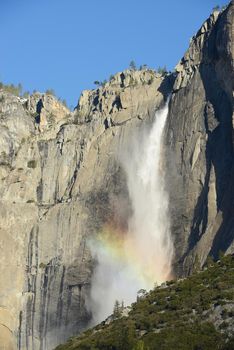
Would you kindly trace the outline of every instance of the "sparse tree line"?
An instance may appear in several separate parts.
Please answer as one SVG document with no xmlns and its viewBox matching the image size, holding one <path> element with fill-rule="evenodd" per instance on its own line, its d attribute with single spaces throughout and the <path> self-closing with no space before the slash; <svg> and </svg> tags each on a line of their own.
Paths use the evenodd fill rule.
<svg viewBox="0 0 234 350">
<path fill-rule="evenodd" d="M 9 84 L 5 84 L 1 82 L 0 83 L 0 90 L 3 90 L 13 94 L 14 95 L 21 97 L 23 97 L 27 98 L 30 93 L 27 91 L 23 92 L 23 88 L 21 83 L 17 84 L 19 85 Z"/>
<path fill-rule="evenodd" d="M 12 94 L 19 97 L 23 98 L 27 98 L 30 96 L 30 92 L 28 91 L 24 91 L 22 84 L 20 83 L 16 85 L 12 84 L 5 84 L 2 82 L 0 82 L 0 90 L 3 90 Z M 55 96 L 56 98 L 56 94 L 54 90 L 52 89 L 47 89 L 45 92 L 45 94 Z M 57 97 L 60 102 L 66 107 L 67 107 L 67 103 L 65 99 L 61 99 L 60 97 Z M 37 92 L 36 90 L 33 90 L 33 94 Z"/>
<path fill-rule="evenodd" d="M 123 301 L 120 303 L 117 299 L 114 304 L 113 311 L 113 316 L 114 318 L 118 318 L 122 316 L 122 313 L 124 309 L 124 301 Z"/>
<path fill-rule="evenodd" d="M 161 67 L 160 65 L 155 71 L 160 74 L 163 75 L 167 74 L 168 72 L 167 67 L 165 66 Z M 129 65 L 129 69 L 135 71 L 138 69 L 136 64 L 134 60 L 130 61 Z M 147 64 L 143 64 L 139 66 L 139 69 L 140 71 L 145 70 L 152 70 Z"/>
<path fill-rule="evenodd" d="M 148 70 L 154 71 L 146 64 L 143 64 L 139 66 L 139 69 L 137 66 L 134 60 L 131 60 L 128 68 L 132 71 L 134 71 L 141 70 L 139 71 Z M 106 84 L 114 79 L 114 75 L 110 75 L 109 79 L 104 79 L 103 81 L 97 80 L 94 81 L 94 85 L 98 86 L 99 87 L 104 87 Z M 153 70 L 159 74 L 163 75 L 163 76 L 169 73 L 170 73 L 167 69 L 167 67 L 165 66 L 161 67 L 160 65 L 156 70 Z"/>
<path fill-rule="evenodd" d="M 227 5 L 222 6 L 218 5 L 217 5 L 213 7 L 213 12 L 216 11 L 222 11 L 226 9 L 227 7 Z"/>
<path fill-rule="evenodd" d="M 24 98 L 28 98 L 30 96 L 30 92 L 28 91 L 24 91 L 22 84 L 20 83 L 16 85 L 12 84 L 5 84 L 2 82 L 0 82 L 0 90 L 3 90 L 8 92 L 16 96 Z M 147 64 L 143 64 L 138 67 L 140 68 L 137 68 L 137 66 L 134 60 L 131 60 L 129 64 L 129 68 L 131 71 L 135 71 L 139 69 L 140 71 L 147 70 L 151 70 L 153 69 L 149 68 Z M 94 81 L 94 85 L 101 87 L 105 86 L 106 84 L 114 79 L 114 75 L 110 75 L 109 80 L 105 79 L 102 81 L 96 80 Z M 162 75 L 167 75 L 165 74 L 169 73 L 165 65 L 162 67 L 160 66 L 154 71 Z M 56 98 L 56 94 L 54 90 L 54 89 L 47 89 L 44 94 L 55 96 Z M 66 107 L 68 107 L 67 104 L 66 100 L 59 97 L 57 97 L 60 102 Z M 33 94 L 34 93 L 38 92 L 35 90 L 33 90 Z M 149 84 L 153 82 L 151 81 L 150 80 Z"/>
</svg>

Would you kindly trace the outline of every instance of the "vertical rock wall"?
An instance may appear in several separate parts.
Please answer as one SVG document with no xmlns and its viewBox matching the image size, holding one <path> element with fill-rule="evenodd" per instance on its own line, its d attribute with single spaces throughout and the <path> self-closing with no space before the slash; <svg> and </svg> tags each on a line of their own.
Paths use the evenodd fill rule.
<svg viewBox="0 0 234 350">
<path fill-rule="evenodd" d="M 168 160 L 169 173 L 174 175 L 168 179 L 171 197 L 171 208 L 173 220 L 173 231 L 175 239 L 175 246 L 181 250 L 176 252 L 176 271 L 180 274 L 188 273 L 197 258 L 202 265 L 209 253 L 217 258 L 219 250 L 232 252 L 234 248 L 233 243 L 234 235 L 232 219 L 232 204 L 234 196 L 233 187 L 233 88 L 234 81 L 233 60 L 233 20 L 233 11 L 234 5 L 232 1 L 222 13 L 214 12 L 192 39 L 188 50 L 177 67 L 177 77 L 173 89 L 167 130 Z"/>
<path fill-rule="evenodd" d="M 142 123 L 151 123 L 156 109 L 164 103 L 164 99 L 171 87 L 169 83 L 162 88 L 163 77 L 156 74 L 152 71 L 145 70 L 140 72 L 128 71 L 116 75 L 110 83 L 100 89 L 83 93 L 76 111 L 72 113 L 67 110 L 51 96 L 35 94 L 26 101 L 1 91 L 1 143 L 5 148 L 0 168 L 1 218 L 1 229 L 0 233 L 2 247 L 0 283 L 1 281 L 0 310 L 0 333 L 4 335 L 9 349 L 32 350 L 49 350 L 86 327 L 90 321 L 91 315 L 88 305 L 91 277 L 94 264 L 86 241 L 100 230 L 104 224 L 110 221 L 115 225 L 125 225 L 130 207 L 126 185 L 125 175 L 118 162 L 118 151 L 120 147 Z"/>
</svg>

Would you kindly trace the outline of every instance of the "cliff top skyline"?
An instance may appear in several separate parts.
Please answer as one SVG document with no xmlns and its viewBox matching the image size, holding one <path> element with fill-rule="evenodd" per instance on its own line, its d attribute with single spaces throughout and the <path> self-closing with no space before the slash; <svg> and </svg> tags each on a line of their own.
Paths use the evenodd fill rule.
<svg viewBox="0 0 234 350">
<path fill-rule="evenodd" d="M 94 81 L 108 79 L 110 75 L 127 68 L 131 60 L 135 61 L 137 66 L 145 64 L 152 68 L 166 66 L 169 70 L 173 69 L 185 51 L 191 38 L 216 5 L 222 6 L 227 4 L 227 1 L 221 0 L 197 1 L 187 2 L 183 0 L 176 2 L 170 0 L 166 2 L 147 0 L 143 2 L 130 0 L 126 1 L 121 0 L 117 3 L 105 0 L 84 2 L 72 0 L 68 1 L 42 0 L 38 3 L 24 0 L 19 3 L 17 0 L 1 1 L 0 10 L 0 28 L 2 35 L 2 54 L 0 66 L 0 81 L 5 83 L 22 84 L 25 89 L 31 92 L 35 89 L 42 92 L 49 88 L 53 88 L 58 96 L 66 99 L 69 106 L 75 106 L 82 90 L 94 88 Z"/>
</svg>

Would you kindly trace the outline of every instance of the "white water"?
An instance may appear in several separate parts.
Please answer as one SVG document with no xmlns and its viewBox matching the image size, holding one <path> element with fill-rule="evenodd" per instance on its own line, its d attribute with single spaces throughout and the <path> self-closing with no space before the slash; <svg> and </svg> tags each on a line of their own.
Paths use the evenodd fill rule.
<svg viewBox="0 0 234 350">
<path fill-rule="evenodd" d="M 133 213 L 128 223 L 129 227 L 128 232 L 124 239 L 121 255 L 117 259 L 113 257 L 113 252 L 98 242 L 92 243 L 92 250 L 99 262 L 93 277 L 91 294 L 92 304 L 92 310 L 94 314 L 94 323 L 99 322 L 112 313 L 115 300 L 124 300 L 126 305 L 136 300 L 137 291 L 142 288 L 149 289 L 153 287 L 155 283 L 161 283 L 169 278 L 173 253 L 173 246 L 170 231 L 170 222 L 168 206 L 168 197 L 165 186 L 163 163 L 163 132 L 168 112 L 168 102 L 164 108 L 156 112 L 153 126 L 149 129 L 141 129 L 122 156 L 122 163 L 127 175 L 127 182 Z M 113 237 L 113 246 L 115 238 Z"/>
</svg>

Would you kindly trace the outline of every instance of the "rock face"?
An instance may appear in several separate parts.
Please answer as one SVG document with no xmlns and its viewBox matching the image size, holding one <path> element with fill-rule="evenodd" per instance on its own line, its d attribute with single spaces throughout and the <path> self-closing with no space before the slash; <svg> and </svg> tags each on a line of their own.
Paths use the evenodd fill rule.
<svg viewBox="0 0 234 350">
<path fill-rule="evenodd" d="M 175 264 L 178 275 L 190 272 L 196 258 L 203 264 L 209 253 L 217 258 L 219 251 L 234 252 L 233 207 L 234 191 L 233 184 L 234 177 L 233 168 L 233 96 L 234 74 L 233 64 L 234 52 L 234 13 L 234 4 L 233 0 L 222 13 L 214 12 L 192 39 L 188 50 L 177 67 L 177 77 L 174 84 L 166 134 L 168 154 L 168 166 L 171 170 L 167 172 L 174 175 L 168 178 L 171 198 L 171 208 L 173 224 L 172 231 L 175 238 L 175 247 L 180 247 L 179 254 L 176 249 Z"/>
<path fill-rule="evenodd" d="M 126 180 L 117 158 L 118 151 L 136 129 L 152 122 L 156 110 L 163 105 L 168 95 L 172 93 L 165 136 L 168 173 L 167 179 L 171 202 L 172 230 L 175 247 L 175 274 L 182 275 L 190 272 L 195 260 L 204 262 L 208 254 L 217 255 L 220 249 L 226 252 L 234 252 L 233 211 L 234 194 L 233 145 L 233 1 L 221 14 L 213 13 L 192 40 L 189 49 L 177 67 L 177 73 L 163 77 L 151 70 L 133 71 L 128 70 L 117 74 L 108 83 L 96 90 L 83 92 L 75 111 L 71 112 L 51 95 L 35 93 L 28 100 L 19 98 L 1 90 L 0 95 L 0 242 L 1 246 L 0 265 L 0 343 L 8 350 L 49 350 L 86 327 L 91 317 L 87 302 L 89 296 L 91 279 L 94 262 L 87 245 L 87 239 L 99 231 L 103 224 L 110 221 L 117 226 L 125 226 L 131 209 L 126 186 Z"/>
<path fill-rule="evenodd" d="M 0 259 L 1 272 L 0 277 L 0 333 L 4 340 L 5 349 L 36 350 L 51 349 L 86 326 L 90 320 L 90 313 L 86 304 L 89 295 L 93 261 L 87 246 L 87 238 L 98 231 L 104 223 L 111 218 L 116 225 L 124 224 L 126 214 L 116 207 L 116 201 L 128 201 L 125 178 L 116 159 L 116 151 L 133 130 L 152 120 L 156 109 L 164 103 L 164 97 L 171 91 L 170 79 L 165 83 L 162 76 L 149 71 L 126 71 L 117 75 L 104 87 L 94 91 L 83 92 L 75 112 L 71 113 L 50 95 L 33 94 L 28 101 L 1 91 L 0 140 L 2 147 L 0 173 L 0 184 L 1 202 L 0 209 L 1 223 L 0 232 L 2 253 Z M 50 119 L 53 114 L 53 123 Z"/>
</svg>

